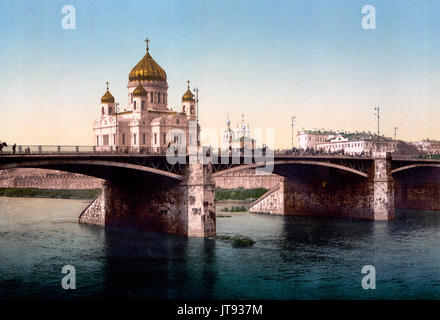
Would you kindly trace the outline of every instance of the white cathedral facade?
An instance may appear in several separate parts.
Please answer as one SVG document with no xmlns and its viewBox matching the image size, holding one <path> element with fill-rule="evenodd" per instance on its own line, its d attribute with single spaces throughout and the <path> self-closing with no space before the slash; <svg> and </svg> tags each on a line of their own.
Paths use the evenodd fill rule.
<svg viewBox="0 0 440 320">
<path fill-rule="evenodd" d="M 190 121 L 195 125 L 197 111 L 195 98 L 189 87 L 182 97 L 181 108 L 180 112 L 168 109 L 168 88 L 166 72 L 159 66 L 149 54 L 148 39 L 147 40 L 146 54 L 129 73 L 128 90 L 128 107 L 123 110 L 118 109 L 113 96 L 110 92 L 107 85 L 107 90 L 101 99 L 101 108 L 99 118 L 95 120 L 93 127 L 96 149 L 98 151 L 162 152 L 171 145 L 180 146 L 184 145 L 195 144 L 196 135 L 190 134 Z"/>
</svg>

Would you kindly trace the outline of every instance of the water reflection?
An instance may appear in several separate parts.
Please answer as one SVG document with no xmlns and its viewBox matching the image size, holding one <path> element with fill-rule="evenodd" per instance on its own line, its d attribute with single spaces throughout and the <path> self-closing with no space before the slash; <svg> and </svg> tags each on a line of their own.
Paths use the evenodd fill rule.
<svg viewBox="0 0 440 320">
<path fill-rule="evenodd" d="M 283 216 L 269 216 L 238 213 L 228 213 L 229 217 L 217 218 L 217 230 L 219 235 L 241 234 L 252 238 L 256 242 L 252 248 L 232 248 L 230 243 L 217 239 L 189 238 L 158 233 L 108 229 L 77 223 L 77 217 L 86 203 L 72 200 L 34 199 L 14 199 L 0 198 L 0 299 L 188 299 L 391 299 L 440 298 L 440 212 L 397 211 L 395 220 L 389 222 Z M 68 291 L 61 289 L 61 267 L 67 264 L 75 265 L 77 272 L 77 289 Z M 375 266 L 377 274 L 377 290 L 361 289 L 361 267 L 368 264 Z"/>
<path fill-rule="evenodd" d="M 114 229 L 105 231 L 105 239 L 106 261 L 104 271 L 105 294 L 110 297 L 131 299 L 148 298 L 168 298 L 173 299 L 210 297 L 215 279 L 215 273 L 212 268 L 215 264 L 215 241 L 207 239 L 189 238 L 152 232 L 133 232 L 129 230 L 119 230 Z"/>
</svg>

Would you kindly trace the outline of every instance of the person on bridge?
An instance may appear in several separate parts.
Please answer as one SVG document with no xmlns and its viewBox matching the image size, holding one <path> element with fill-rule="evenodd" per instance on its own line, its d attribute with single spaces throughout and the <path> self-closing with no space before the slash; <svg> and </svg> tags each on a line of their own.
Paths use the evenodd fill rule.
<svg viewBox="0 0 440 320">
<path fill-rule="evenodd" d="M 6 147 L 7 147 L 7 143 L 5 142 L 0 142 L 0 153 L 4 152 L 3 151 L 3 148 Z"/>
<path fill-rule="evenodd" d="M 17 146 L 15 142 L 14 145 L 12 147 L 13 154 L 17 153 L 16 152 L 16 148 Z"/>
</svg>

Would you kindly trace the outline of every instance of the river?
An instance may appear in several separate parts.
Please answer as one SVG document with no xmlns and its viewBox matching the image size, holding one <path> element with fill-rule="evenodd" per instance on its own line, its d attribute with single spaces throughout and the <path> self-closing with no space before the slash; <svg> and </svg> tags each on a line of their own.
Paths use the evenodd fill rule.
<svg viewBox="0 0 440 320">
<path fill-rule="evenodd" d="M 233 248 L 230 243 L 217 239 L 188 238 L 151 232 L 129 232 L 121 230 L 110 230 L 76 223 L 79 214 L 88 201 L 77 200 L 0 198 L 0 299 L 158 299 L 440 299 L 440 212 L 416 211 L 396 211 L 396 220 L 387 222 L 283 216 L 272 216 L 243 213 L 217 213 L 231 216 L 217 218 L 217 235 L 243 235 L 251 237 L 256 243 L 251 248 Z M 63 290 L 61 284 L 63 265 L 73 265 L 76 271 L 76 290 Z M 361 283 L 364 276 L 361 272 L 363 265 L 374 265 L 376 273 L 376 290 L 363 290 Z"/>
</svg>

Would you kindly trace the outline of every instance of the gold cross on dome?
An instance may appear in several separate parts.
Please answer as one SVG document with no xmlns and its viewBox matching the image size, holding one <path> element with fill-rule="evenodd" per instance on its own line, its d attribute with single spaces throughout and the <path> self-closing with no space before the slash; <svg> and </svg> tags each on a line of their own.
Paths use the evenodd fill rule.
<svg viewBox="0 0 440 320">
<path fill-rule="evenodd" d="M 150 41 L 148 37 L 145 39 L 146 45 L 146 49 L 148 53 L 149 50 L 149 43 Z"/>
<path fill-rule="evenodd" d="M 109 86 L 108 88 L 109 82 L 107 81 L 105 83 L 108 91 L 109 88 Z"/>
<path fill-rule="evenodd" d="M 189 90 L 190 86 L 190 80 L 187 80 L 188 88 Z"/>
</svg>

